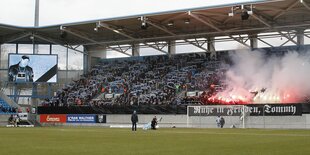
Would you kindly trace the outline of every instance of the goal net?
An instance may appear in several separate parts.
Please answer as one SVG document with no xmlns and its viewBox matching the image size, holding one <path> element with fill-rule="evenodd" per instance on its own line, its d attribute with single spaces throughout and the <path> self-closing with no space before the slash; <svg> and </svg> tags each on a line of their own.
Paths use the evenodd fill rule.
<svg viewBox="0 0 310 155">
<path fill-rule="evenodd" d="M 243 105 L 209 105 L 207 106 L 188 106 L 187 109 L 187 127 L 200 128 L 217 128 L 217 120 L 219 116 L 224 118 L 225 122 L 224 127 L 227 128 L 245 128 L 246 126 L 245 121 L 246 123 L 247 116 L 249 116 L 249 113 L 247 107 Z"/>
</svg>

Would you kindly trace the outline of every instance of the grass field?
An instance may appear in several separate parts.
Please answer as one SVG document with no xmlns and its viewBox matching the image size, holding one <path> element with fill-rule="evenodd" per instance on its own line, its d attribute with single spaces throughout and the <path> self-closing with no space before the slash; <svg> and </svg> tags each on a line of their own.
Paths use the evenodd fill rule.
<svg viewBox="0 0 310 155">
<path fill-rule="evenodd" d="M 116 129 L 93 127 L 76 128 L 70 127 L 40 127 L 36 128 L 0 128 L 0 155 L 59 155 L 70 154 L 75 155 L 80 154 L 95 155 L 93 154 L 112 155 L 123 155 L 127 154 L 142 155 L 163 155 L 167 154 L 176 155 L 225 155 L 249 155 L 253 154 L 262 155 L 293 155 L 301 154 L 303 155 L 310 154 L 310 130 L 287 130 L 241 129 L 181 129 L 177 128 L 161 129 L 154 131 L 149 131 L 140 130 L 133 132 L 128 129 Z"/>
</svg>

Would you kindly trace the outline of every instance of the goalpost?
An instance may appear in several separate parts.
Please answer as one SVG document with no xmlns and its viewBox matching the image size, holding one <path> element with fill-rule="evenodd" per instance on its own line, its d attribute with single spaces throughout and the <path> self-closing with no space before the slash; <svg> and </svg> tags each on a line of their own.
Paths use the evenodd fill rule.
<svg viewBox="0 0 310 155">
<path fill-rule="evenodd" d="M 225 119 L 225 123 L 224 127 L 227 128 L 245 128 L 246 126 L 246 120 L 248 115 L 249 117 L 249 113 L 247 107 L 243 105 L 209 105 L 207 106 L 188 106 L 187 109 L 187 127 L 189 128 L 193 127 L 194 128 L 215 128 L 217 127 L 216 120 L 219 115 Z"/>
</svg>

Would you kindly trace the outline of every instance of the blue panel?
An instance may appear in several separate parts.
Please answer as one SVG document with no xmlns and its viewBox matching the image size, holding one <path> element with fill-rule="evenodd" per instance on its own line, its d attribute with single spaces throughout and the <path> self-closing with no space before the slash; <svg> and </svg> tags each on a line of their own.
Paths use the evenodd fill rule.
<svg viewBox="0 0 310 155">
<path fill-rule="evenodd" d="M 79 114 L 81 115 L 73 114 L 68 114 L 67 117 L 67 123 L 96 123 L 96 115 L 92 114 Z"/>
</svg>

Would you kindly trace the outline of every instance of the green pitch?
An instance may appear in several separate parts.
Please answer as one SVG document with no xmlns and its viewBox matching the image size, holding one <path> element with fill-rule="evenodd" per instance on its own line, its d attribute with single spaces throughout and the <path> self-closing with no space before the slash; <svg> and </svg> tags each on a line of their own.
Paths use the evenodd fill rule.
<svg viewBox="0 0 310 155">
<path fill-rule="evenodd" d="M 59 155 L 70 154 L 75 155 L 79 154 L 88 155 L 126 155 L 130 154 L 137 155 L 199 155 L 250 155 L 254 154 L 261 155 L 302 155 L 309 154 L 310 150 L 310 130 L 297 130 L 243 129 L 181 129 L 177 128 L 161 129 L 154 131 L 145 131 L 141 129 L 135 132 L 130 131 L 130 129 L 114 129 L 94 127 L 76 128 L 45 127 L 37 128 L 0 128 L 0 155 Z"/>
</svg>

